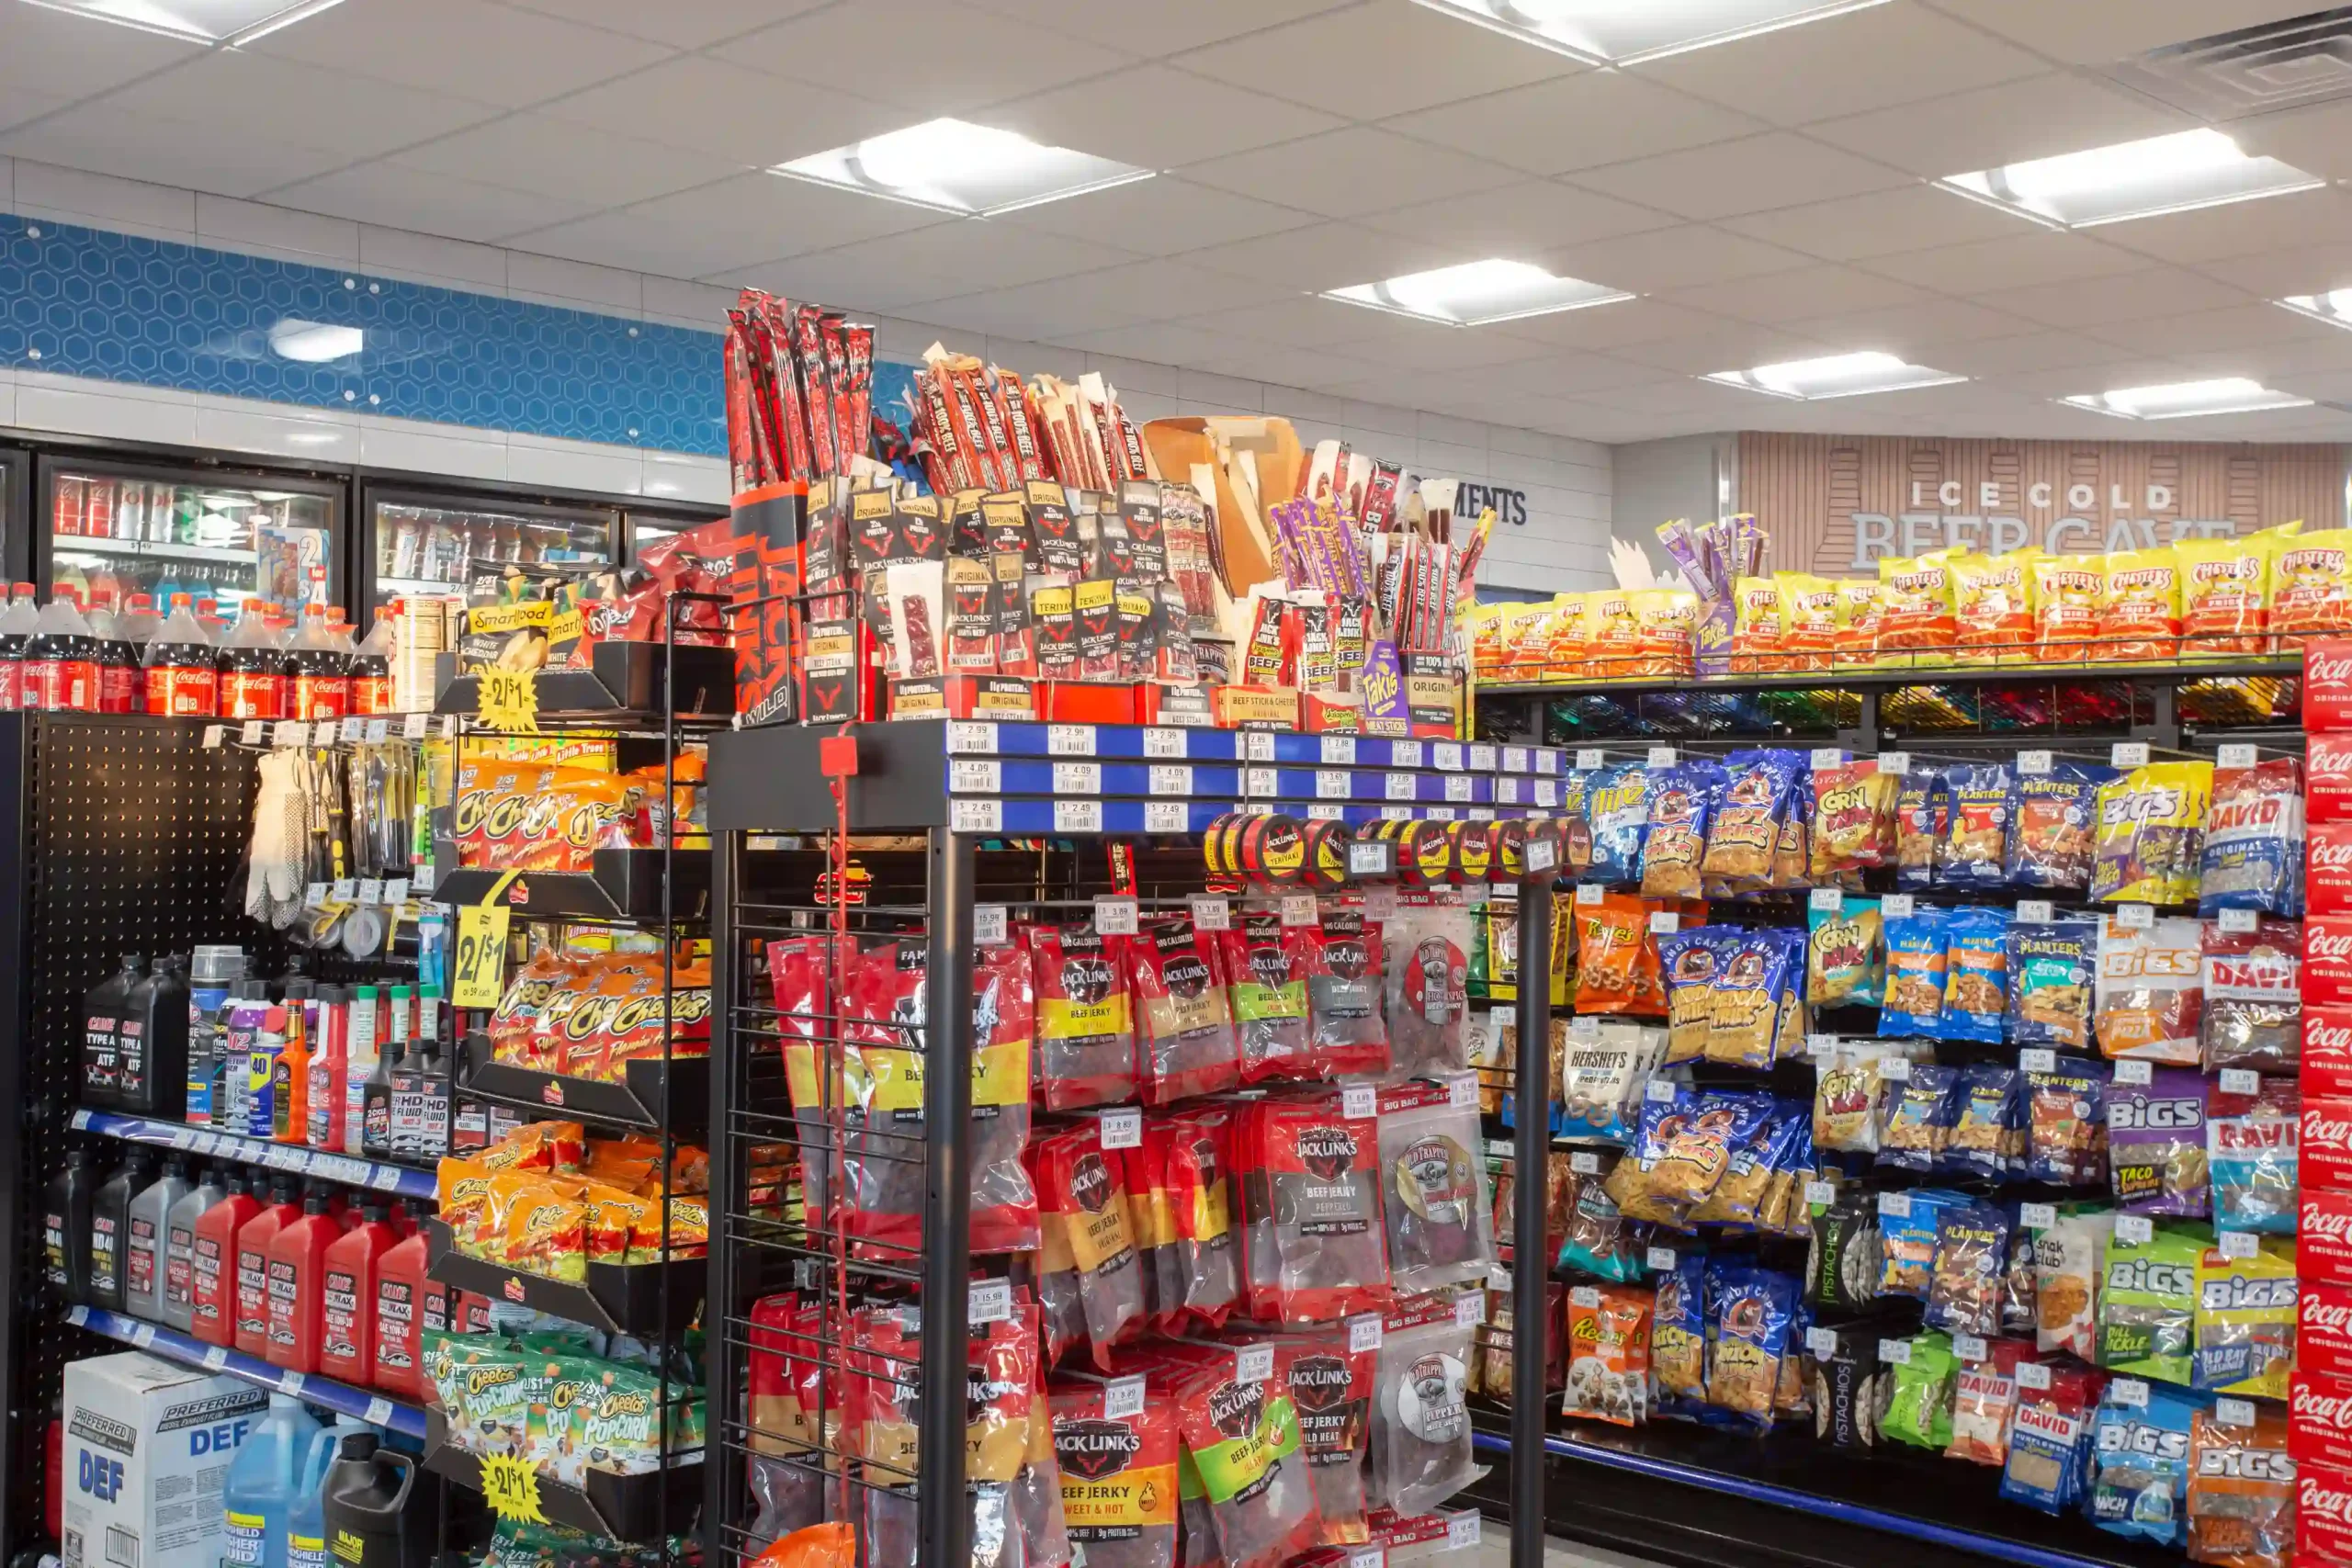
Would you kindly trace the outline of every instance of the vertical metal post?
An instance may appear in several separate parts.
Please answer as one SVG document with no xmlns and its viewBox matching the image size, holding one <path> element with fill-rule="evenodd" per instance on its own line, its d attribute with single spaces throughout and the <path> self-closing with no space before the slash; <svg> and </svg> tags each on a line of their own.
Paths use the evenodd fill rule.
<svg viewBox="0 0 2352 1568">
<path fill-rule="evenodd" d="M 1547 1327 L 1545 1317 L 1550 1271 L 1545 1200 L 1550 1136 L 1550 976 L 1555 874 L 1538 870 L 1521 879 L 1518 902 L 1518 982 L 1515 1106 L 1511 1442 L 1511 1568 L 1544 1568 Z"/>
<path fill-rule="evenodd" d="M 750 1416 L 736 1404 L 746 1385 L 747 1357 L 726 1325 L 739 1303 L 734 1274 L 738 1237 L 727 1234 L 728 1216 L 741 1211 L 742 1172 L 729 1118 L 743 1072 L 733 1036 L 738 987 L 735 850 L 742 836 L 733 829 L 712 832 L 712 962 L 709 1055 L 708 1149 L 710 1216 L 715 1229 L 708 1249 L 704 1315 L 713 1331 L 707 1348 L 707 1417 L 710 1452 L 706 1455 L 704 1518 L 713 1562 L 726 1562 L 733 1555 L 725 1531 L 742 1518 L 733 1498 L 745 1466 L 726 1457 L 724 1442 L 729 1422 Z"/>
<path fill-rule="evenodd" d="M 941 828 L 929 833 L 930 951 L 924 1038 L 925 1197 L 921 1314 L 921 1427 L 918 1436 L 920 1560 L 924 1568 L 954 1568 L 969 1561 L 969 1518 L 965 1489 L 969 1234 L 968 1122 L 972 1045 L 975 853 L 971 839 Z"/>
</svg>

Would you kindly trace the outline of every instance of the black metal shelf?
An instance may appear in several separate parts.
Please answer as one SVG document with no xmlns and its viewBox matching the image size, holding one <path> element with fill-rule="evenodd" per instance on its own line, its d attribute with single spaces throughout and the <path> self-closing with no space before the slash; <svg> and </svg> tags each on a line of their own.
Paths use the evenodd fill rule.
<svg viewBox="0 0 2352 1568">
<path fill-rule="evenodd" d="M 496 1301 L 504 1301 L 611 1332 L 642 1337 L 660 1334 L 663 1325 L 690 1323 L 702 1298 L 707 1264 L 701 1257 L 631 1266 L 588 1262 L 584 1280 L 574 1282 L 541 1276 L 463 1254 L 454 1249 L 447 1225 L 435 1219 L 427 1221 L 430 1278 Z"/>
<path fill-rule="evenodd" d="M 541 1509 L 549 1521 L 616 1540 L 650 1543 L 662 1533 L 664 1516 L 679 1528 L 692 1518 L 705 1484 L 702 1451 L 693 1450 L 691 1461 L 673 1463 L 667 1470 L 631 1476 L 590 1470 L 580 1486 L 560 1482 L 542 1471 L 537 1480 Z M 426 1411 L 426 1469 L 472 1491 L 481 1491 L 481 1458 L 450 1444 L 444 1415 L 436 1408 Z"/>
<path fill-rule="evenodd" d="M 594 851 L 594 869 L 588 872 L 521 871 L 499 896 L 499 901 L 523 918 L 650 923 L 700 919 L 709 904 L 710 854 L 703 849 L 669 851 L 657 848 L 599 848 Z M 440 878 L 431 895 L 437 901 L 460 906 L 479 903 L 494 894 L 506 870 L 459 866 Z M 664 908 L 664 867 L 674 873 L 673 899 Z"/>
<path fill-rule="evenodd" d="M 658 1133 L 671 1123 L 669 1113 L 674 1111 L 679 1131 L 699 1128 L 709 1107 L 709 1065 L 707 1056 L 675 1055 L 667 1065 L 657 1059 L 636 1059 L 625 1064 L 623 1077 L 614 1081 L 589 1079 L 492 1061 L 488 1035 L 477 1032 L 467 1035 L 468 1093 L 485 1100 L 540 1115 L 559 1115 L 602 1125 Z"/>
<path fill-rule="evenodd" d="M 665 694 L 670 673 L 669 651 L 662 643 L 605 641 L 594 645 L 588 669 L 555 668 L 535 671 L 539 712 L 544 717 L 608 724 L 616 728 L 660 722 L 666 711 Z M 729 648 L 684 645 L 674 649 L 677 705 L 673 716 L 682 721 L 727 722 L 734 712 L 733 651 Z M 479 709 L 479 678 L 458 673 L 456 654 L 436 656 L 435 712 L 471 716 Z"/>
</svg>

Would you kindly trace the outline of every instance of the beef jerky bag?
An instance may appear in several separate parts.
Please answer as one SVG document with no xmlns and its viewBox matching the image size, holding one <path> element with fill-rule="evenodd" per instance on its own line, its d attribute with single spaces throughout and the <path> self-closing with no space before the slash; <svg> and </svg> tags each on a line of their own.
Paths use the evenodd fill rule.
<svg viewBox="0 0 2352 1568">
<path fill-rule="evenodd" d="M 1090 923 L 1074 927 L 1035 926 L 1025 931 L 1031 956 L 1037 1010 L 1037 1074 L 1040 1098 L 1047 1109 L 1057 1112 L 1134 1100 L 1136 1081 L 1128 992 L 1119 938 L 1105 937 Z"/>
<path fill-rule="evenodd" d="M 1386 1261 L 1375 1119 L 1370 1114 L 1347 1115 L 1346 1097 L 1335 1093 L 1306 1100 L 1254 1102 L 1237 1110 L 1233 1147 L 1242 1181 L 1244 1285 L 1248 1313 L 1256 1319 L 1291 1325 L 1317 1325 L 1387 1305 L 1392 1294 Z"/>
<path fill-rule="evenodd" d="M 1368 1315 L 1313 1335 L 1285 1336 L 1276 1340 L 1275 1378 L 1287 1389 L 1295 1412 L 1301 1441 L 1321 1520 L 1323 1545 L 1354 1545 L 1371 1540 L 1366 1517 L 1364 1472 L 1378 1319 Z"/>
<path fill-rule="evenodd" d="M 1087 1568 L 1176 1568 L 1178 1506 L 1176 1420 L 1164 1389 L 1148 1388 L 1141 1410 L 1114 1416 L 1104 1386 L 1057 1383 L 1049 1390 L 1054 1454 L 1061 1474 L 1061 1504 L 1070 1540 L 1083 1550 Z"/>
<path fill-rule="evenodd" d="M 1285 929 L 1274 915 L 1246 915 L 1235 928 L 1220 934 L 1220 944 L 1239 1047 L 1241 1081 L 1252 1085 L 1280 1078 L 1310 1078 L 1316 1076 L 1309 1055 L 1306 958 L 1314 938 L 1304 929 Z"/>
<path fill-rule="evenodd" d="M 1157 1164 L 1164 1177 L 1174 1242 L 1182 1319 L 1214 1329 L 1222 1326 L 1240 1295 L 1238 1242 L 1234 1231 L 1228 1147 L 1230 1112 L 1222 1107 L 1191 1110 L 1146 1125 L 1145 1148 L 1157 1151 Z M 1176 1316 L 1163 1300 L 1163 1317 Z"/>
<path fill-rule="evenodd" d="M 1445 1286 L 1483 1280 L 1495 1256 L 1475 1078 L 1465 1072 L 1439 1082 L 1414 1080 L 1380 1092 L 1378 1141 L 1392 1284 L 1400 1293 L 1416 1294 Z"/>
<path fill-rule="evenodd" d="M 1310 1032 L 1308 1053 L 1318 1077 L 1385 1074 L 1392 1066 L 1391 1048 L 1383 1014 L 1383 954 L 1379 924 L 1367 921 L 1360 910 L 1329 910 L 1308 942 L 1306 967 Z"/>
<path fill-rule="evenodd" d="M 1134 1244 L 1124 1175 L 1119 1159 L 1102 1150 L 1098 1128 L 1091 1124 L 1046 1135 L 1031 1146 L 1030 1155 L 1046 1212 L 1038 1287 L 1050 1359 L 1057 1362 L 1079 1341 L 1088 1342 L 1093 1362 L 1108 1371 L 1111 1347 L 1140 1329 L 1146 1314 L 1142 1272 Z"/>
<path fill-rule="evenodd" d="M 1476 1477 L 1465 1388 L 1476 1313 L 1458 1313 L 1453 1301 L 1426 1298 L 1408 1303 L 1387 1319 L 1375 1370 L 1370 1450 L 1369 1502 L 1405 1516 L 1426 1515 Z"/>
<path fill-rule="evenodd" d="M 1041 1381 L 1033 1399 L 1028 1451 L 1012 1486 L 1009 1503 L 1012 1519 L 1023 1547 L 1020 1568 L 1069 1568 L 1076 1556 L 1066 1517 L 1062 1494 L 1064 1481 L 1055 1446 L 1051 1411 Z"/>
<path fill-rule="evenodd" d="M 1466 1068 L 1469 1065 L 1467 982 L 1472 934 L 1471 910 L 1462 906 L 1430 906 L 1403 910 L 1385 925 L 1388 1016 L 1394 1069 L 1403 1074 Z"/>
<path fill-rule="evenodd" d="M 1149 921 L 1125 944 L 1136 1011 L 1137 1062 L 1145 1102 L 1152 1106 L 1237 1088 L 1239 1081 L 1239 1066 L 1227 987 L 1220 972 L 1214 936 L 1197 932 L 1189 915 Z"/>
<path fill-rule="evenodd" d="M 1167 1141 L 1152 1136 L 1153 1130 L 1137 1124 L 1135 1142 L 1118 1151 L 1128 1196 L 1129 1213 L 1145 1291 L 1146 1311 L 1154 1327 L 1170 1332 L 1182 1312 L 1183 1287 L 1166 1164 Z"/>
<path fill-rule="evenodd" d="M 1223 1568 L 1277 1568 L 1316 1545 L 1320 1526 L 1294 1404 L 1280 1379 L 1243 1382 L 1231 1351 L 1188 1369 L 1177 1384 L 1176 1410 L 1182 1438 L 1200 1487 L 1218 1554 L 1186 1562 L 1221 1562 Z"/>
</svg>

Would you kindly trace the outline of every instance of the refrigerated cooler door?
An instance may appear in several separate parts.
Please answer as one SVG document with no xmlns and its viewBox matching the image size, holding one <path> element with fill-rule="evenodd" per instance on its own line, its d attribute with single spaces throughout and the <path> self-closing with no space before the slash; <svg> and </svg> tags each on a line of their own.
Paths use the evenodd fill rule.
<svg viewBox="0 0 2352 1568">
<path fill-rule="evenodd" d="M 307 604 L 333 604 L 336 497 L 325 489 L 274 488 L 266 479 L 149 473 L 62 463 L 46 467 L 50 584 L 81 590 L 85 603 L 110 590 L 119 601 L 137 592 L 152 594 L 160 612 L 175 592 L 214 601 L 222 618 L 232 618 L 245 598 L 256 595 L 289 610 Z"/>
<path fill-rule="evenodd" d="M 695 528 L 728 514 L 721 511 L 700 515 L 631 511 L 628 514 L 629 562 L 634 563 L 642 558 L 647 548 L 659 541 Z"/>
<path fill-rule="evenodd" d="M 496 503 L 405 496 L 373 499 L 374 604 L 381 604 L 403 594 L 462 594 L 469 576 L 506 564 L 542 569 L 604 566 L 613 562 L 617 517 L 613 512 L 599 509 L 500 508 Z"/>
</svg>

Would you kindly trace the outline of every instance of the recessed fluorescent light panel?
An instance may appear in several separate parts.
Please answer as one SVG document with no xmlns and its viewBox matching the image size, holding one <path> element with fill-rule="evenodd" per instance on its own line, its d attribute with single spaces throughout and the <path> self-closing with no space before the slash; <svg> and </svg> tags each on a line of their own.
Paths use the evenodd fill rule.
<svg viewBox="0 0 2352 1568">
<path fill-rule="evenodd" d="M 2246 155 L 2230 137 L 2216 130 L 2202 129 L 1947 177 L 1941 184 L 1953 191 L 2051 224 L 2079 228 L 2318 188 L 2327 182 L 2270 157 Z"/>
<path fill-rule="evenodd" d="M 340 0 L 28 0 L 45 8 L 111 22 L 204 43 L 243 44 L 331 8 Z"/>
<path fill-rule="evenodd" d="M 2337 327 L 2352 330 L 2352 289 L 2338 289 L 2324 295 L 2290 297 L 2276 301 L 2281 307 Z"/>
<path fill-rule="evenodd" d="M 1621 301 L 1635 298 L 1629 293 L 1570 277 L 1556 276 L 1526 263 L 1493 258 L 1330 291 L 1324 298 L 1453 326 L 1474 326 Z"/>
<path fill-rule="evenodd" d="M 1421 4 L 1595 64 L 1629 64 L 1753 36 L 1873 6 L 1885 0 L 1420 0 Z"/>
<path fill-rule="evenodd" d="M 1759 367 L 1749 370 L 1713 373 L 1704 379 L 1793 400 L 1815 400 L 1932 387 L 1965 381 L 1968 378 L 1907 363 L 1894 355 L 1878 352 L 1863 352 Z"/>
<path fill-rule="evenodd" d="M 2072 396 L 2063 400 L 2069 405 L 2125 419 L 2152 420 L 2202 416 L 2312 406 L 2312 400 L 2265 388 L 2249 378 L 2233 378 L 2156 385 Z"/>
<path fill-rule="evenodd" d="M 1154 171 L 1035 141 L 1015 133 L 944 117 L 779 166 L 774 172 L 960 215 L 990 216 L 1150 177 Z"/>
</svg>

